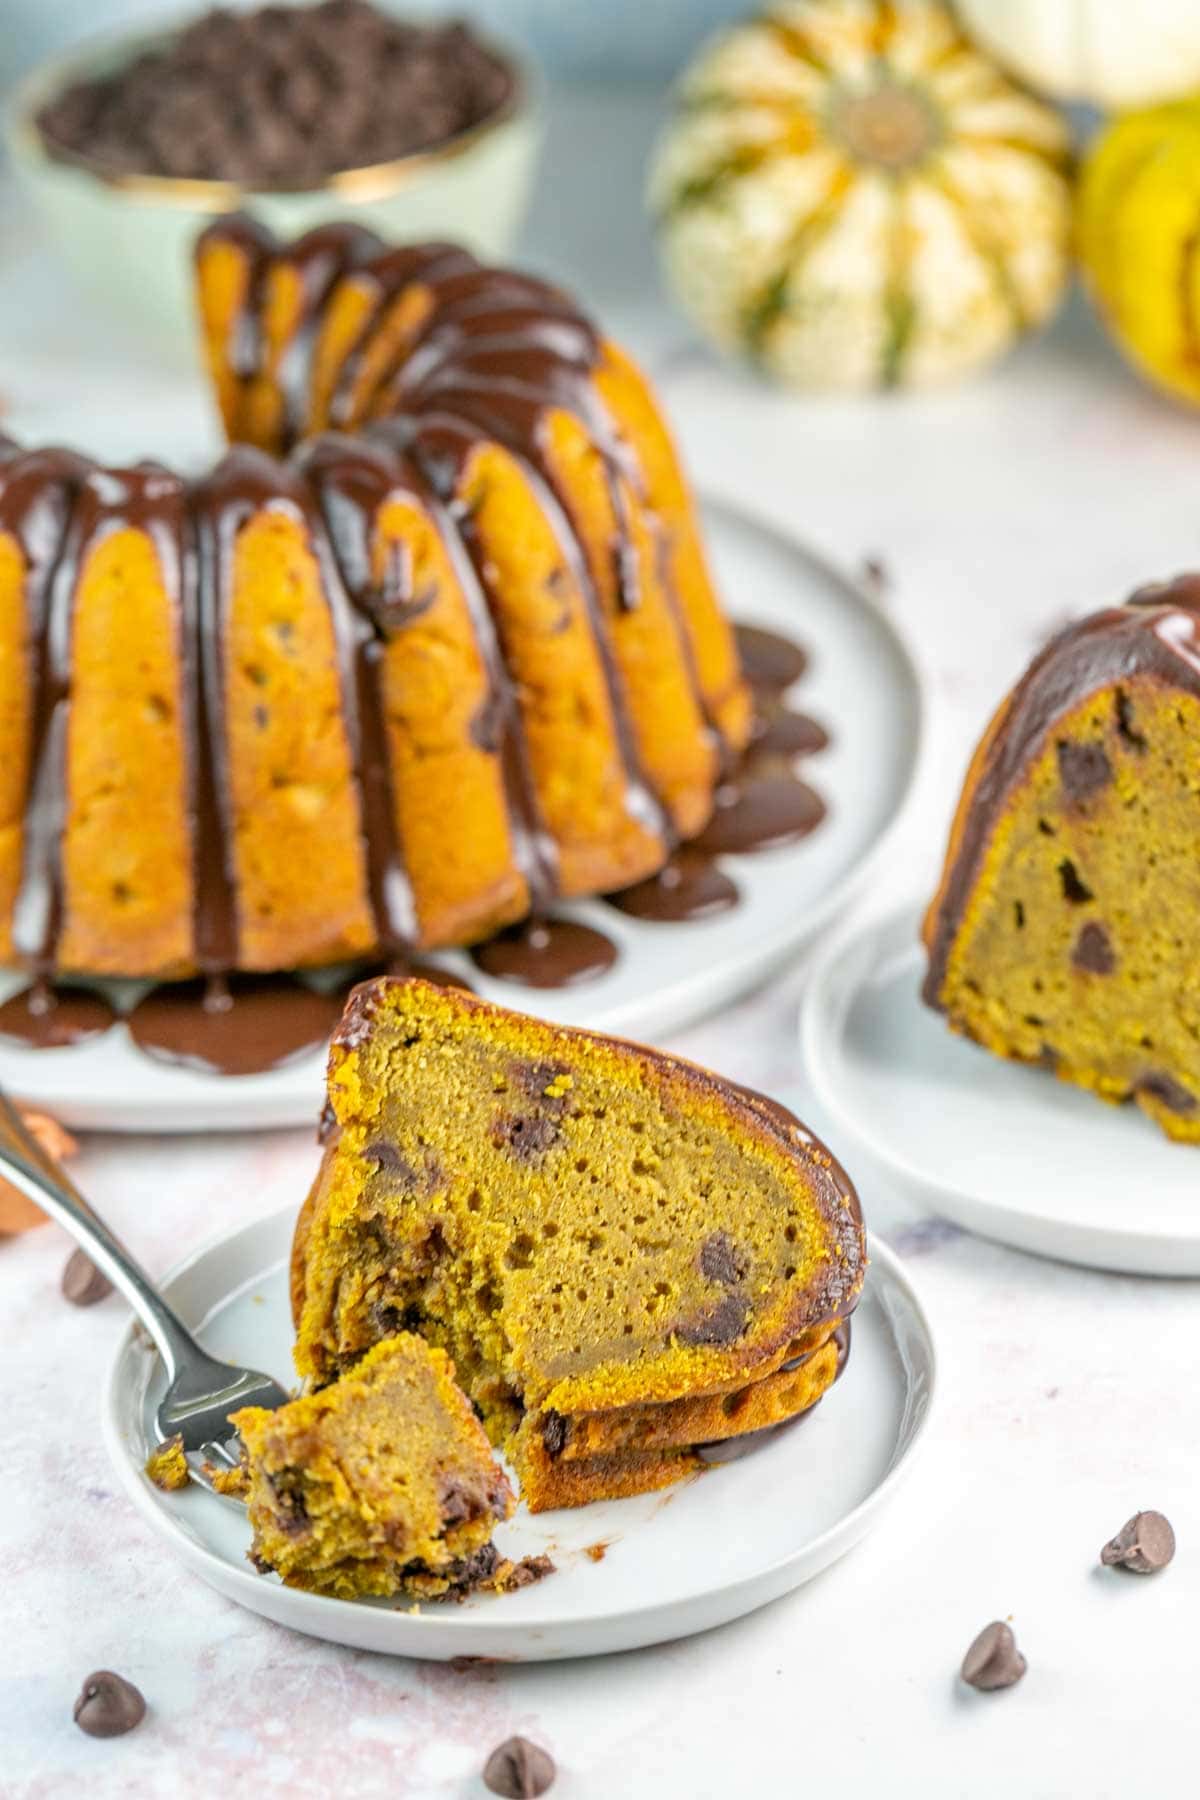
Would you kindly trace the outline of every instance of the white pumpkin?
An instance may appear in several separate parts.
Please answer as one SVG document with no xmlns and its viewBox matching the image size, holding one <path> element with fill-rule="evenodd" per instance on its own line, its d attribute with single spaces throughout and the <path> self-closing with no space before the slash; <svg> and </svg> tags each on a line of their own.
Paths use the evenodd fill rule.
<svg viewBox="0 0 1200 1800">
<path fill-rule="evenodd" d="M 750 357 L 767 373 L 794 387 L 857 389 L 948 380 L 991 359 L 1055 308 L 1068 283 L 1071 206 L 1068 132 L 1058 112 L 1020 91 L 968 44 L 939 0 L 783 0 L 716 39 L 686 74 L 653 160 L 649 189 L 668 281 L 702 330 L 724 349 Z"/>
<path fill-rule="evenodd" d="M 1200 3 L 1196 0 L 957 0 L 958 9 L 971 36 L 1012 70 L 1040 90 L 1059 99 L 1086 101 L 1106 109 L 1138 107 L 1180 95 L 1200 85 Z"/>
</svg>

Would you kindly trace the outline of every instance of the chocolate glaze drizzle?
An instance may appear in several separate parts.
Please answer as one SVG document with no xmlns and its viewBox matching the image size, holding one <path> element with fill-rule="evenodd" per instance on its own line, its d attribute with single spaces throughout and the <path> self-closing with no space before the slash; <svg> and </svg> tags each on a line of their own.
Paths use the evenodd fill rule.
<svg viewBox="0 0 1200 1800">
<path fill-rule="evenodd" d="M 62 450 L 24 452 L 0 438 L 0 530 L 15 535 L 25 555 L 33 702 L 21 878 L 13 916 L 13 947 L 43 984 L 55 973 L 69 908 L 60 857 L 66 812 L 71 640 L 77 586 L 91 546 L 122 525 L 145 530 L 155 545 L 163 583 L 176 608 L 192 854 L 193 960 L 205 981 L 195 1032 L 208 1031 L 209 1051 L 187 1037 L 179 992 L 141 1002 L 130 1029 L 149 1052 L 214 1068 L 230 1060 L 220 1038 L 236 1017 L 258 1068 L 291 1053 L 254 1020 L 274 1001 L 304 1039 L 322 998 L 301 984 L 224 982 L 239 966 L 238 880 L 225 703 L 224 654 L 238 532 L 265 508 L 297 520 L 318 560 L 336 648 L 342 712 L 359 803 L 364 872 L 377 943 L 385 960 L 406 962 L 418 934 L 391 777 L 381 672 L 387 643 L 428 605 L 402 550 L 380 571 L 374 566 L 374 519 L 387 497 L 409 492 L 436 527 L 459 577 L 488 675 L 489 697 L 475 724 L 476 742 L 496 755 L 505 785 L 514 850 L 536 920 L 477 950 L 476 963 L 497 978 L 546 987 L 588 979 L 612 965 L 617 949 L 602 933 L 547 917 L 559 893 L 555 845 L 540 815 L 516 695 L 497 633 L 488 562 L 459 494 L 465 462 L 481 442 L 496 443 L 517 461 L 556 537 L 565 579 L 587 615 L 605 679 L 630 816 L 673 849 L 671 822 L 642 767 L 603 617 L 603 602 L 547 451 L 546 418 L 557 410 L 576 416 L 598 454 L 611 501 L 613 591 L 622 610 L 641 604 L 630 507 L 641 492 L 638 465 L 601 403 L 593 377 L 603 349 L 594 327 L 562 291 L 516 272 L 482 268 L 466 251 L 441 243 L 390 248 L 359 226 L 325 225 L 284 247 L 250 219 L 219 220 L 205 235 L 240 245 L 248 272 L 225 347 L 244 388 L 270 368 L 283 396 L 283 446 L 296 447 L 320 375 L 314 360 L 323 305 L 337 281 L 348 277 L 367 302 L 355 341 L 340 362 L 327 410 L 335 428 L 367 413 L 374 422 L 351 438 L 330 431 L 298 447 L 287 465 L 243 445 L 194 485 L 151 462 L 112 472 Z M 643 919 L 702 919 L 737 902 L 736 885 L 706 857 L 792 841 L 814 828 L 824 810 L 790 765 L 825 742 L 820 726 L 785 710 L 780 695 L 805 667 L 804 651 L 769 632 L 743 628 L 738 645 L 760 708 L 760 732 L 742 767 L 730 771 L 706 838 L 673 854 L 663 873 L 613 901 Z M 273 270 L 295 278 L 297 322 L 281 352 L 267 341 L 263 316 Z M 429 303 L 397 338 L 390 366 L 377 366 L 379 345 L 416 288 Z M 12 1018 L 48 1016 L 18 999 Z"/>
</svg>

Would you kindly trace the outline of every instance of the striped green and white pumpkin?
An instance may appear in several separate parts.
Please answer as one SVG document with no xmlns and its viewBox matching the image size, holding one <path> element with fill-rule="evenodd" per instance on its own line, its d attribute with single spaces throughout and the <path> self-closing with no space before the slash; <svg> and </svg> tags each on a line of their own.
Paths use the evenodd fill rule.
<svg viewBox="0 0 1200 1800">
<path fill-rule="evenodd" d="M 987 362 L 1054 311 L 1068 283 L 1071 204 L 1068 131 L 1057 112 L 1019 89 L 971 46 L 938 0 L 785 0 L 713 41 L 685 75 L 653 160 L 649 192 L 668 278 L 684 308 L 720 347 L 751 358 L 777 380 L 799 388 L 857 389 L 948 380 Z"/>
</svg>

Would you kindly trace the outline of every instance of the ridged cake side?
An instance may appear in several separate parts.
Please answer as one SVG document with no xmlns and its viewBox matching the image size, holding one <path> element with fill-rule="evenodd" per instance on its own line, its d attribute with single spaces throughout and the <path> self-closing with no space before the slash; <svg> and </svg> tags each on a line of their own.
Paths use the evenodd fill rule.
<svg viewBox="0 0 1200 1800">
<path fill-rule="evenodd" d="M 722 759 L 745 744 L 750 708 L 730 631 L 711 588 L 685 482 L 649 389 L 632 365 L 558 291 L 440 244 L 389 250 L 358 228 L 327 227 L 285 247 L 241 219 L 212 226 L 198 247 L 198 286 L 214 389 L 237 448 L 207 477 L 190 484 L 154 464 L 107 470 L 64 452 L 0 449 L 0 955 L 42 971 L 158 976 L 285 968 L 476 941 L 556 899 L 623 888 L 651 874 L 709 819 Z"/>
</svg>

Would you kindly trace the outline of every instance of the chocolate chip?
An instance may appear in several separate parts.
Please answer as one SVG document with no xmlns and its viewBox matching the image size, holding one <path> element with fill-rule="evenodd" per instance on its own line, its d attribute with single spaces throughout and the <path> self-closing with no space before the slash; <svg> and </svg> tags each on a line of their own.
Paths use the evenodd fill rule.
<svg viewBox="0 0 1200 1800">
<path fill-rule="evenodd" d="M 97 1303 L 107 1297 L 113 1290 L 113 1283 L 91 1262 L 82 1249 L 77 1248 L 70 1256 L 63 1268 L 60 1285 L 64 1297 L 73 1305 L 87 1307 Z"/>
<path fill-rule="evenodd" d="M 1065 858 L 1058 866 L 1063 896 L 1070 904 L 1082 904 L 1094 898 L 1092 892 L 1080 878 L 1073 862 Z"/>
<path fill-rule="evenodd" d="M 275 1506 L 276 1516 L 275 1523 L 285 1535 L 296 1538 L 306 1535 L 312 1526 L 304 1496 L 301 1478 L 283 1471 L 267 1478 Z"/>
<path fill-rule="evenodd" d="M 725 1346 L 735 1341 L 744 1331 L 749 1311 L 749 1302 L 736 1294 L 728 1294 L 708 1313 L 676 1327 L 676 1334 L 681 1343 L 691 1346 Z"/>
<path fill-rule="evenodd" d="M 1139 1091 L 1158 1099 L 1171 1111 L 1183 1114 L 1192 1112 L 1197 1104 L 1196 1098 L 1170 1076 L 1162 1072 L 1145 1077 L 1139 1084 Z"/>
<path fill-rule="evenodd" d="M 699 1256 L 700 1273 L 707 1279 L 729 1286 L 735 1285 L 743 1279 L 747 1271 L 749 1259 L 734 1244 L 725 1231 L 715 1231 L 701 1245 Z"/>
<path fill-rule="evenodd" d="M 1175 1536 L 1171 1523 L 1160 1513 L 1152 1510 L 1139 1512 L 1129 1519 L 1117 1535 L 1104 1546 L 1100 1553 L 1100 1562 L 1107 1567 L 1121 1567 L 1140 1574 L 1154 1573 L 1164 1568 L 1173 1560 L 1175 1552 Z"/>
<path fill-rule="evenodd" d="M 120 1676 L 109 1670 L 97 1670 L 86 1678 L 74 1706 L 74 1720 L 81 1730 L 94 1737 L 107 1738 L 123 1735 L 137 1726 L 145 1716 L 146 1706 L 143 1696 L 137 1688 Z"/>
<path fill-rule="evenodd" d="M 994 1691 L 1012 1686 L 1025 1676 L 1027 1661 L 1017 1648 L 1012 1628 L 1006 1623 L 994 1621 L 984 1628 L 972 1642 L 962 1662 L 961 1675 L 964 1682 L 981 1691 Z"/>
<path fill-rule="evenodd" d="M 415 1191 L 420 1183 L 420 1174 L 392 1142 L 381 1139 L 368 1144 L 364 1152 L 365 1157 L 390 1178 L 389 1185 L 406 1192 Z"/>
<path fill-rule="evenodd" d="M 483 1777 L 487 1789 L 507 1800 L 534 1800 L 547 1792 L 554 1783 L 557 1769 L 548 1752 L 523 1737 L 513 1736 L 492 1752 L 484 1766 Z"/>
<path fill-rule="evenodd" d="M 1116 959 L 1109 936 L 1103 925 L 1095 922 L 1088 922 L 1080 933 L 1072 953 L 1073 966 L 1082 971 L 1102 975 L 1111 975 L 1116 965 Z"/>
<path fill-rule="evenodd" d="M 1112 769 L 1102 744 L 1091 742 L 1060 741 L 1057 745 L 1057 757 L 1060 780 L 1065 797 L 1073 804 L 1083 804 L 1112 781 Z"/>
<path fill-rule="evenodd" d="M 568 1434 L 568 1424 L 564 1416 L 549 1408 L 543 1415 L 542 1428 L 543 1445 L 548 1456 L 553 1459 L 560 1456 L 566 1445 Z"/>
<path fill-rule="evenodd" d="M 543 1155 L 558 1140 L 560 1133 L 558 1125 L 550 1118 L 540 1115 L 520 1114 L 501 1114 L 492 1124 L 491 1139 L 494 1146 L 505 1150 L 520 1162 L 531 1162 Z"/>
<path fill-rule="evenodd" d="M 439 1502 L 443 1527 L 449 1527 L 483 1515 L 486 1509 L 484 1498 L 475 1490 L 469 1488 L 452 1476 L 444 1479 L 439 1492 Z"/>
</svg>

